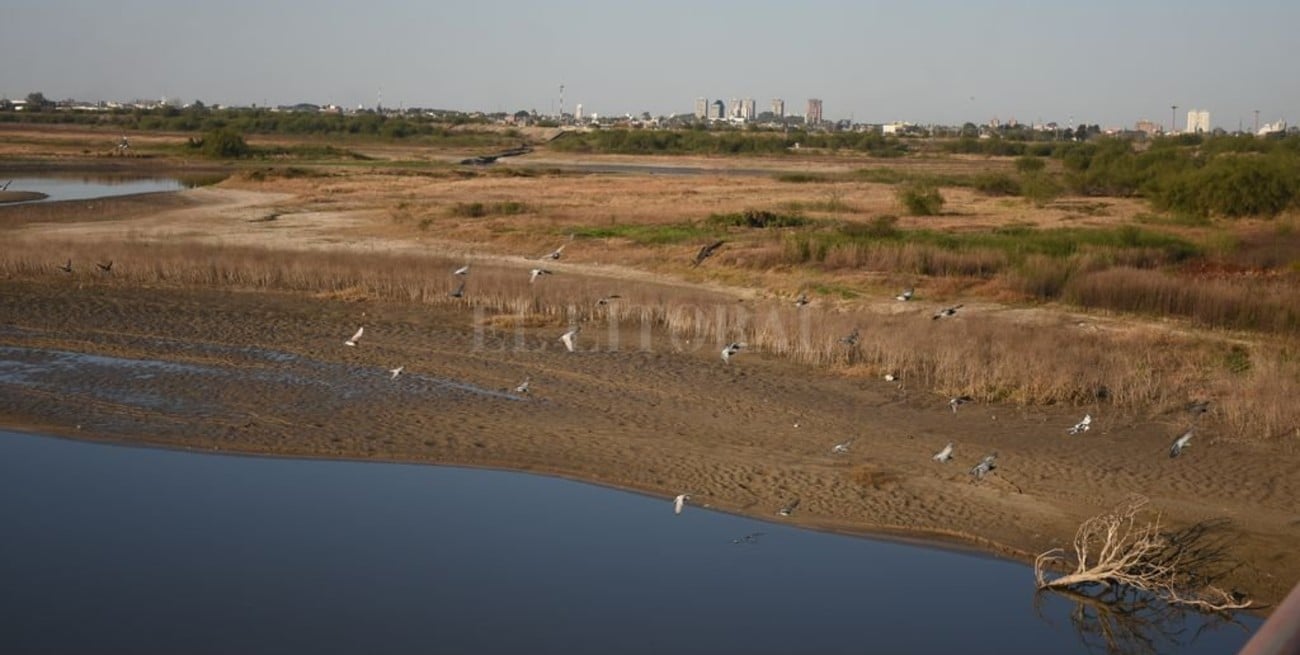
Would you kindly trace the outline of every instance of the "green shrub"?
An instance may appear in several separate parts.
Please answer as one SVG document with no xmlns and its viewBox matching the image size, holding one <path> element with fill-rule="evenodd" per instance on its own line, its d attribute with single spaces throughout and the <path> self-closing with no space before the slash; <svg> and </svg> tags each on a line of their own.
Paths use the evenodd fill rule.
<svg viewBox="0 0 1300 655">
<path fill-rule="evenodd" d="M 242 158 L 249 156 L 251 150 L 241 135 L 237 132 L 228 128 L 220 128 L 206 133 L 199 139 L 189 139 L 190 146 L 198 149 L 204 156 L 223 159 Z"/>
<path fill-rule="evenodd" d="M 1017 171 L 1022 174 L 1026 174 L 1039 172 L 1045 169 L 1046 163 L 1043 159 L 1033 156 L 1022 156 L 1015 159 L 1015 166 Z"/>
<path fill-rule="evenodd" d="M 932 185 L 922 182 L 912 182 L 901 186 L 896 189 L 896 197 L 906 210 L 909 215 L 920 216 L 938 215 L 941 211 L 945 201 L 938 188 Z"/>
<path fill-rule="evenodd" d="M 753 228 L 772 228 L 795 227 L 806 225 L 809 221 L 804 217 L 797 214 L 779 214 L 765 210 L 747 209 L 740 213 L 722 214 L 714 214 L 709 216 L 708 221 L 711 225 L 744 227 Z"/>
<path fill-rule="evenodd" d="M 1020 195 L 1021 191 L 1020 185 L 1011 175 L 1000 172 L 986 172 L 975 176 L 973 185 L 976 190 L 986 195 L 995 196 L 1013 196 Z"/>
</svg>

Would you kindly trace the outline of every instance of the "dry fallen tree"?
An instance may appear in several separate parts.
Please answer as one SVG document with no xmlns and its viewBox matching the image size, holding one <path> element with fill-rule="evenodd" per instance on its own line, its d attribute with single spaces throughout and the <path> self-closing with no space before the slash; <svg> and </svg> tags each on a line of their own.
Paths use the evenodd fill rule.
<svg viewBox="0 0 1300 655">
<path fill-rule="evenodd" d="M 1226 541 L 1214 538 L 1213 531 L 1222 523 L 1202 523 L 1178 532 L 1162 532 L 1159 515 L 1149 521 L 1140 521 L 1139 515 L 1148 502 L 1146 498 L 1133 498 L 1114 510 L 1091 518 L 1080 525 L 1074 540 L 1073 570 L 1049 580 L 1045 574 L 1050 566 L 1071 566 L 1063 549 L 1053 549 L 1040 554 L 1035 561 L 1035 574 L 1039 590 L 1067 590 L 1082 594 L 1092 587 L 1100 587 L 1102 596 L 1109 591 L 1116 600 L 1127 595 L 1116 590 L 1137 590 L 1151 595 L 1167 603 L 1208 612 L 1217 612 L 1247 608 L 1253 604 L 1247 599 L 1215 586 L 1207 572 L 1223 563 Z"/>
</svg>

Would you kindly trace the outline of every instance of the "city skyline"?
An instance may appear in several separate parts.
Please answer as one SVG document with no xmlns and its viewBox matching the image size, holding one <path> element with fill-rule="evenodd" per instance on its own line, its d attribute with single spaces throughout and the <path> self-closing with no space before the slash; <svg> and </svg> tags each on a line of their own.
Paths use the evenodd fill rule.
<svg viewBox="0 0 1300 655">
<path fill-rule="evenodd" d="M 510 0 L 483 6 L 468 3 L 434 8 L 382 0 L 365 3 L 234 0 L 221 6 L 130 0 L 109 4 L 81 0 L 18 0 L 0 26 L 0 52 L 11 65 L 0 71 L 0 95 L 14 100 L 39 91 L 51 99 L 169 98 L 225 105 L 334 104 L 347 106 L 415 106 L 466 111 L 559 113 L 583 104 L 588 114 L 692 114 L 694 98 L 784 98 L 800 110 L 806 98 L 823 98 L 826 119 L 873 123 L 1051 122 L 1130 126 L 1144 119 L 1168 126 L 1171 105 L 1209 110 L 1214 126 L 1231 129 L 1256 122 L 1300 121 L 1300 87 L 1288 83 L 1299 50 L 1287 27 L 1300 19 L 1300 6 L 1273 0 L 1255 0 L 1231 8 L 1206 1 L 1026 5 L 1004 2 L 845 3 L 819 0 L 798 6 L 757 0 L 743 5 L 722 6 L 667 0 L 650 11 L 640 4 L 610 2 L 593 7 L 563 0 L 540 6 Z M 740 56 L 715 47 L 720 36 L 753 47 Z"/>
</svg>

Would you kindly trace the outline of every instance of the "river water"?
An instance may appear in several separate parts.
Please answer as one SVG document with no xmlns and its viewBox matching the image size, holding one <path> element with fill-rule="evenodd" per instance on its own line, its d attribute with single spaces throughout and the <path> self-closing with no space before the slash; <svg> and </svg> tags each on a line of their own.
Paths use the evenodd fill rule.
<svg viewBox="0 0 1300 655">
<path fill-rule="evenodd" d="M 690 506 L 675 516 L 669 500 L 536 475 L 434 466 L 248 457 L 119 446 L 0 431 L 0 652 L 11 653 L 1074 653 L 1106 652 L 1102 630 L 1063 597 L 1034 595 L 1031 570 L 1023 564 L 943 549 L 809 531 Z M 1122 652 L 1232 653 L 1260 622 L 1247 615 L 1227 623 L 1194 616 L 1136 629 L 1155 648 L 1127 647 Z"/>
</svg>

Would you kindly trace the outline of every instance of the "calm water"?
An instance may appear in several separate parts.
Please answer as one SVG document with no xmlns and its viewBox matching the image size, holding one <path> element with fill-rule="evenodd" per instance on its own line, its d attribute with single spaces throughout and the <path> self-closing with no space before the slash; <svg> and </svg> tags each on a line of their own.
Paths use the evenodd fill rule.
<svg viewBox="0 0 1300 655">
<path fill-rule="evenodd" d="M 8 188 L 9 191 L 26 191 L 44 193 L 49 197 L 25 202 L 47 202 L 67 200 L 88 199 L 153 192 L 176 191 L 195 185 L 176 178 L 166 177 L 152 177 L 148 178 L 96 175 L 71 176 L 14 177 Z M 10 178 L 0 178 L 1 185 Z M 22 203 L 4 203 L 9 204 L 26 204 Z"/>
<path fill-rule="evenodd" d="M 562 480 L 515 473 L 424 466 L 238 457 L 112 446 L 0 432 L 0 652 L 195 653 L 1091 653 L 1069 618 L 1073 605 L 1052 595 L 1035 607 L 1031 571 L 1024 565 L 960 553 L 800 530 L 692 507 L 674 517 L 669 501 Z M 1170 625 L 1176 640 L 1156 639 L 1162 653 L 1232 653 L 1259 623 L 1247 616 L 1242 625 Z"/>
</svg>

